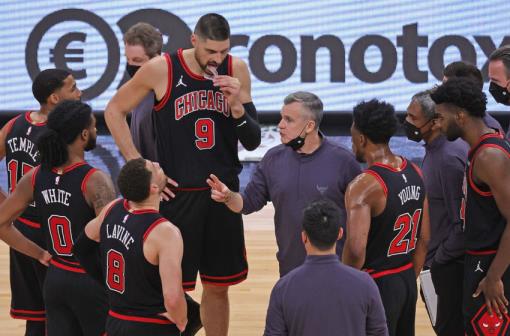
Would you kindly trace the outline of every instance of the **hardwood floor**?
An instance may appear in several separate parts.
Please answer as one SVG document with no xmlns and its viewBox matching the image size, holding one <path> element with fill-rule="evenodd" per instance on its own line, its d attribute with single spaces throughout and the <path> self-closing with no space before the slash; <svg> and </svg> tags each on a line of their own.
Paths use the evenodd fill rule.
<svg viewBox="0 0 510 336">
<path fill-rule="evenodd" d="M 277 264 L 275 255 L 276 251 L 273 222 L 273 215 L 274 211 L 271 205 L 267 205 L 262 211 L 245 217 L 245 235 L 247 247 L 247 251 L 250 268 L 248 280 L 239 285 L 230 288 L 231 311 L 229 336 L 260 336 L 263 332 L 267 306 L 271 289 L 278 278 Z M 10 299 L 8 249 L 4 243 L 0 243 L 0 335 L 7 336 L 22 336 L 24 329 L 24 321 L 11 319 L 9 315 L 9 305 Z M 416 322 L 416 336 L 422 336 L 434 335 L 422 301 L 418 298 Z M 191 295 L 196 298 L 200 298 L 201 288 L 200 285 Z M 203 330 L 197 335 L 204 336 Z"/>
</svg>

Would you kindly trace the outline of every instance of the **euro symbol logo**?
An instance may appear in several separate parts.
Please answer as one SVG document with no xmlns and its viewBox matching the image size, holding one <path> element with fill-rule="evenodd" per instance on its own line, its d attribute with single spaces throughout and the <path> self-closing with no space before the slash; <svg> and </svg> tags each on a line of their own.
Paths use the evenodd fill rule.
<svg viewBox="0 0 510 336">
<path fill-rule="evenodd" d="M 54 48 L 50 50 L 50 62 L 55 64 L 55 68 L 63 69 L 71 73 L 76 80 L 82 79 L 87 77 L 86 69 L 76 70 L 69 67 L 67 63 L 83 63 L 84 59 L 83 56 L 84 52 L 83 49 L 77 48 L 69 48 L 69 44 L 76 41 L 82 42 L 86 42 L 86 34 L 81 32 L 71 32 L 62 36 L 56 43 Z"/>
</svg>

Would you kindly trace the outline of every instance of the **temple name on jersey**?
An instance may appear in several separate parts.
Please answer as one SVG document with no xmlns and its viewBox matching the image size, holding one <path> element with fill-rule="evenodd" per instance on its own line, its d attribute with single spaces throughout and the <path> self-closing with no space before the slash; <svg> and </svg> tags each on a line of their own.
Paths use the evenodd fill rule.
<svg viewBox="0 0 510 336">
<path fill-rule="evenodd" d="M 402 206 L 403 205 L 407 202 L 411 200 L 419 200 L 420 198 L 420 192 L 421 186 L 411 185 L 407 186 L 398 193 L 398 195 L 401 201 Z"/>
<path fill-rule="evenodd" d="M 185 94 L 175 99 L 175 104 L 174 108 L 175 114 L 175 120 L 179 120 L 190 113 L 202 110 L 208 110 L 215 111 L 229 117 L 230 115 L 230 108 L 227 101 L 224 97 L 223 93 L 219 91 L 209 90 L 200 90 L 198 91 L 193 91 Z"/>
<path fill-rule="evenodd" d="M 120 225 L 114 224 L 112 229 L 110 224 L 106 224 L 106 234 L 108 239 L 115 239 L 119 241 L 124 245 L 127 250 L 129 250 L 130 246 L 134 241 L 134 239 L 129 232 L 125 227 Z"/>
<path fill-rule="evenodd" d="M 34 162 L 38 162 L 38 158 L 39 152 L 36 148 L 34 143 L 30 140 L 26 138 L 22 137 L 16 137 L 9 139 L 7 142 L 12 153 L 21 151 L 26 153 L 32 158 Z"/>
<path fill-rule="evenodd" d="M 62 205 L 69 206 L 69 200 L 71 197 L 71 193 L 68 192 L 64 190 L 53 188 L 49 189 L 47 189 L 42 191 L 42 193 L 44 200 L 46 204 L 57 203 L 64 204 Z"/>
</svg>

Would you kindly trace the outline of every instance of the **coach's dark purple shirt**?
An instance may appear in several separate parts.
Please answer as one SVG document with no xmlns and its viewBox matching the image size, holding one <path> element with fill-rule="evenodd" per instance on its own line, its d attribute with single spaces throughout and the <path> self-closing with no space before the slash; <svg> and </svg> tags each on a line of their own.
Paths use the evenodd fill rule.
<svg viewBox="0 0 510 336">
<path fill-rule="evenodd" d="M 330 255 L 318 256 L 307 256 L 303 265 L 297 268 L 279 280 L 272 291 L 268 308 L 264 336 L 281 336 L 285 335 L 302 336 L 371 335 L 388 335 L 385 314 L 378 288 L 370 276 L 366 273 L 341 264 L 337 255 Z"/>
<path fill-rule="evenodd" d="M 486 113 L 486 114 L 483 118 L 484 121 L 487 126 L 491 128 L 500 130 L 504 135 L 504 133 L 503 129 L 500 123 L 493 117 L 488 113 Z"/>
<path fill-rule="evenodd" d="M 425 265 L 430 266 L 433 260 L 439 263 L 446 263 L 464 255 L 464 236 L 462 230 L 462 222 L 460 218 L 460 208 L 462 197 L 462 186 L 465 166 L 469 147 L 465 141 L 458 139 L 450 143 L 444 136 L 440 135 L 424 146 L 426 151 L 423 161 L 422 168 L 429 204 L 431 235 Z"/>
<path fill-rule="evenodd" d="M 344 194 L 350 181 L 361 172 L 359 165 L 350 151 L 323 138 L 321 145 L 316 151 L 310 154 L 301 154 L 284 145 L 278 145 L 268 151 L 256 168 L 250 181 L 242 194 L 244 203 L 242 213 L 247 214 L 260 210 L 267 202 L 272 201 L 276 212 L 274 218 L 276 239 L 278 247 L 277 258 L 279 262 L 280 277 L 303 263 L 306 253 L 301 240 L 301 229 L 302 213 L 305 207 L 315 200 L 323 197 L 332 200 L 341 208 L 341 223 L 344 228 L 346 219 L 344 199 Z M 337 244 L 337 253 L 341 255 L 343 240 Z"/>
<path fill-rule="evenodd" d="M 135 146 L 142 156 L 144 158 L 153 161 L 157 161 L 156 154 L 155 130 L 153 125 L 152 112 L 154 104 L 154 95 L 152 92 L 147 95 L 137 107 L 132 111 L 130 128 L 133 141 Z"/>
</svg>

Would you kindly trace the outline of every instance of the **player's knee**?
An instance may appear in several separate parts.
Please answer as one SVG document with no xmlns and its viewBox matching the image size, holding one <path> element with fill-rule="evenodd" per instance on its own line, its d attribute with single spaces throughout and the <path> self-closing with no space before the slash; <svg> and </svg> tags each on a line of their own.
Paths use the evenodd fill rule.
<svg viewBox="0 0 510 336">
<path fill-rule="evenodd" d="M 229 287 L 227 286 L 207 285 L 203 284 L 203 289 L 204 295 L 214 296 L 219 297 L 227 297 Z"/>
</svg>

